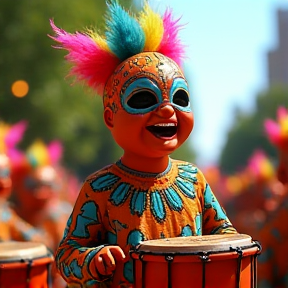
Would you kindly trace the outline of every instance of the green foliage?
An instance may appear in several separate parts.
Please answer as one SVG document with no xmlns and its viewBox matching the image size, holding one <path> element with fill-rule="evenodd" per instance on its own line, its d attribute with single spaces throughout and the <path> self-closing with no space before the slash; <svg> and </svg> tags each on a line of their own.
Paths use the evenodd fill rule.
<svg viewBox="0 0 288 288">
<path fill-rule="evenodd" d="M 269 118 L 276 120 L 276 114 L 278 106 L 283 106 L 288 107 L 288 87 L 284 87 L 278 86 L 279 87 L 274 87 L 269 90 L 258 95 L 255 110 L 252 114 L 247 115 L 243 112 L 236 112 L 235 115 L 234 125 L 228 135 L 226 145 L 225 145 L 220 158 L 220 167 L 223 172 L 231 174 L 246 166 L 248 160 L 256 149 L 260 149 L 273 159 L 277 159 L 277 150 L 269 142 L 264 130 L 264 119 Z"/>
<path fill-rule="evenodd" d="M 102 112 L 102 99 L 79 85 L 71 86 L 72 79 L 66 79 L 68 68 L 64 60 L 65 51 L 53 49 L 54 42 L 47 35 L 53 33 L 49 23 L 49 19 L 54 19 L 55 24 L 59 27 L 72 32 L 92 25 L 101 28 L 103 17 L 106 7 L 106 0 L 96 0 L 74 1 L 69 0 L 53 1 L 24 0 L 18 1 L 0 0 L 0 35 L 1 39 L 0 54 L 0 120 L 13 124 L 23 119 L 27 120 L 29 124 L 24 140 L 20 147 L 25 149 L 37 138 L 43 139 L 46 143 L 55 139 L 62 140 L 64 147 L 64 156 L 63 161 L 70 169 L 76 171 L 82 178 L 94 170 L 116 160 L 120 154 L 120 150 L 112 140 L 109 130 L 104 126 Z M 26 97 L 17 98 L 12 95 L 11 88 L 12 82 L 22 79 L 29 83 L 29 91 Z M 133 0 L 119 1 L 125 6 L 130 6 Z"/>
</svg>

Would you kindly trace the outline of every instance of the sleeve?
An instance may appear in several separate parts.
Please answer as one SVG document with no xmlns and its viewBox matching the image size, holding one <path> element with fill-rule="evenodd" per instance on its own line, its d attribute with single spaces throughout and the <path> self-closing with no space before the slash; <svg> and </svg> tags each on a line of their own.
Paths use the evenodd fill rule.
<svg viewBox="0 0 288 288">
<path fill-rule="evenodd" d="M 211 188 L 204 177 L 204 176 L 200 170 L 198 170 L 199 173 L 198 178 L 199 184 L 202 191 L 203 211 L 203 235 L 216 234 L 222 234 L 229 233 L 233 234 L 238 233 L 228 218 L 224 209 L 218 201 Z"/>
<path fill-rule="evenodd" d="M 86 285 L 89 287 L 100 282 L 109 281 L 109 277 L 105 277 L 98 273 L 97 269 L 91 265 L 91 262 L 96 253 L 100 251 L 105 246 L 106 238 L 105 240 L 106 235 L 103 223 L 103 217 L 105 205 L 106 205 L 104 200 L 103 202 L 99 196 L 95 201 L 95 193 L 91 188 L 89 182 L 85 181 L 77 199 L 73 210 L 67 222 L 62 241 L 60 243 L 55 255 L 56 266 L 59 272 L 67 283 L 75 287 Z"/>
</svg>

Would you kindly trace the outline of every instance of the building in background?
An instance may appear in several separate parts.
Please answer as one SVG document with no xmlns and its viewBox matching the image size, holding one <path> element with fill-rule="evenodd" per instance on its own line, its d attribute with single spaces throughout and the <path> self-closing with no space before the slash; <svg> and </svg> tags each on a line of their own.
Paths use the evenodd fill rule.
<svg viewBox="0 0 288 288">
<path fill-rule="evenodd" d="M 268 56 L 268 76 L 269 86 L 282 85 L 288 86 L 288 10 L 284 10 L 280 9 L 277 13 L 277 25 L 276 30 L 278 33 L 278 43 L 277 47 L 273 50 L 269 51 Z"/>
</svg>

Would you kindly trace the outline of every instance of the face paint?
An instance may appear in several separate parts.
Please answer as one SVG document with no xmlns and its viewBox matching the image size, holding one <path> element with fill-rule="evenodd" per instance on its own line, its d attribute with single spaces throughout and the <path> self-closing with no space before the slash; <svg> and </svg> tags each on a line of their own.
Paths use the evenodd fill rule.
<svg viewBox="0 0 288 288">
<path fill-rule="evenodd" d="M 190 105 L 188 87 L 186 80 L 179 67 L 170 59 L 158 53 L 150 53 L 148 52 L 139 54 L 130 58 L 118 67 L 107 83 L 104 98 L 104 108 L 109 107 L 113 113 L 113 124 L 109 127 L 115 140 L 124 151 L 132 154 L 144 157 L 161 157 L 169 154 L 179 147 L 188 137 L 193 128 L 194 121 Z"/>
<path fill-rule="evenodd" d="M 128 113 L 135 114 L 143 114 L 151 111 L 158 107 L 164 101 L 168 101 L 175 106 L 176 109 L 189 112 L 191 111 L 189 99 L 188 85 L 182 72 L 175 62 L 159 53 L 141 53 L 130 58 L 120 64 L 108 81 L 106 85 L 103 99 L 104 103 L 104 107 L 110 107 L 114 113 L 121 109 L 125 109 Z"/>
</svg>

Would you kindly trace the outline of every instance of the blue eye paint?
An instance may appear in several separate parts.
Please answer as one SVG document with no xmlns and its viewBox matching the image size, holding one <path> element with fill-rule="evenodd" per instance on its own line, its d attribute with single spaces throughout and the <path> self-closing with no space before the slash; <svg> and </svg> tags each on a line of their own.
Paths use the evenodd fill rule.
<svg viewBox="0 0 288 288">
<path fill-rule="evenodd" d="M 182 90 L 183 90 L 187 93 L 188 97 L 189 97 L 189 92 L 187 82 L 182 78 L 176 78 L 173 82 L 172 86 L 171 87 L 169 95 L 170 101 L 174 108 L 180 111 L 186 112 L 190 112 L 192 111 L 190 103 L 190 99 L 188 98 L 188 105 L 184 107 L 176 104 L 173 102 L 173 98 L 176 92 L 181 89 Z"/>
<path fill-rule="evenodd" d="M 133 82 L 129 85 L 121 96 L 121 103 L 123 107 L 128 113 L 133 114 L 144 114 L 152 111 L 158 107 L 162 101 L 162 93 L 159 87 L 151 80 L 147 78 L 139 78 Z M 157 103 L 154 104 L 146 108 L 136 108 L 130 107 L 128 104 L 128 100 L 132 97 L 130 96 L 136 94 L 139 92 L 143 92 L 146 91 L 153 94 L 154 94 L 157 99 Z M 139 97 L 141 97 L 140 94 Z"/>
</svg>

